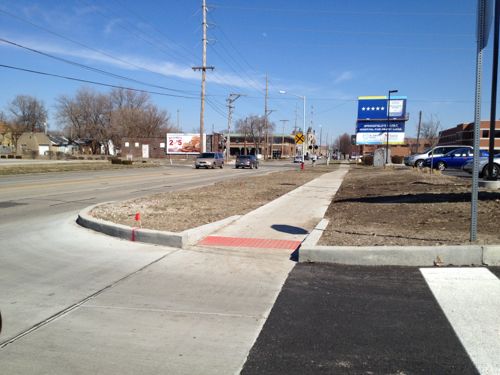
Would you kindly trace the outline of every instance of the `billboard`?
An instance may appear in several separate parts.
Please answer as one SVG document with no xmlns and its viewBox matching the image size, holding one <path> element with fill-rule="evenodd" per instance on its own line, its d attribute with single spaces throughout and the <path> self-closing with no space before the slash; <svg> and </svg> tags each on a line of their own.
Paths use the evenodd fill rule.
<svg viewBox="0 0 500 375">
<path fill-rule="evenodd" d="M 358 99 L 358 111 L 357 120 L 378 120 L 387 119 L 388 115 L 387 111 L 388 103 L 388 96 L 360 96 Z M 389 108 L 389 118 L 394 119 L 406 119 L 406 96 L 391 96 Z"/>
<path fill-rule="evenodd" d="M 356 135 L 356 145 L 385 145 L 387 142 L 387 132 L 380 132 L 376 133 L 370 132 L 358 132 Z M 404 132 L 395 132 L 393 133 L 389 132 L 389 145 L 403 144 L 405 143 Z"/>
<path fill-rule="evenodd" d="M 371 132 L 373 133 L 384 132 L 388 132 L 387 125 L 388 125 L 387 121 L 357 121 L 356 126 L 356 132 L 360 132 L 367 133 Z M 392 119 L 389 123 L 389 132 L 405 132 L 405 125 L 404 121 L 392 121 Z"/>
<path fill-rule="evenodd" d="M 198 134 L 171 133 L 166 134 L 166 154 L 196 154 L 200 153 L 200 135 Z M 203 141 L 205 141 L 205 136 L 204 134 Z"/>
</svg>

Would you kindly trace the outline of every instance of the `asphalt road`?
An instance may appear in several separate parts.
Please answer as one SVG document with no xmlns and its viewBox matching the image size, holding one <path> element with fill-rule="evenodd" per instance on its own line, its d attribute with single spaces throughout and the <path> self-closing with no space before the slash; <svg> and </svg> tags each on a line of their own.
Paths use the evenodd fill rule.
<svg viewBox="0 0 500 375">
<path fill-rule="evenodd" d="M 498 374 L 500 343 L 498 339 L 498 311 L 500 291 L 499 268 L 454 268 L 368 267 L 299 263 L 295 267 L 286 282 L 243 369 L 241 374 Z"/>
</svg>

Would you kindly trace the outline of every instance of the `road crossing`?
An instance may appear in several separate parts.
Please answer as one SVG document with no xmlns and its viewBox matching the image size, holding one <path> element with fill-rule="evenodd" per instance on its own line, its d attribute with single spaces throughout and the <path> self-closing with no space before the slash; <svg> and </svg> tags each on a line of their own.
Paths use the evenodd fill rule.
<svg viewBox="0 0 500 375">
<path fill-rule="evenodd" d="M 242 374 L 471 374 L 500 374 L 500 268 L 438 268 L 345 266 L 326 264 L 297 264 L 287 280 L 243 368 Z"/>
</svg>

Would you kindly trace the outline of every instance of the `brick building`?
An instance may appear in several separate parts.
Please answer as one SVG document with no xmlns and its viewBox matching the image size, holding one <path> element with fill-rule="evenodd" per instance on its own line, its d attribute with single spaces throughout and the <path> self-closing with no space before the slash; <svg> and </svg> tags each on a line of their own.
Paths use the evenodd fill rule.
<svg viewBox="0 0 500 375">
<path fill-rule="evenodd" d="M 469 123 L 463 123 L 451 128 L 440 131 L 438 145 L 466 145 L 473 146 L 474 126 L 474 122 Z M 480 149 L 484 149 L 487 150 L 489 146 L 489 133 L 490 121 L 480 121 Z M 496 150 L 500 150 L 500 121 L 496 120 L 495 123 L 495 141 L 494 146 Z"/>
</svg>

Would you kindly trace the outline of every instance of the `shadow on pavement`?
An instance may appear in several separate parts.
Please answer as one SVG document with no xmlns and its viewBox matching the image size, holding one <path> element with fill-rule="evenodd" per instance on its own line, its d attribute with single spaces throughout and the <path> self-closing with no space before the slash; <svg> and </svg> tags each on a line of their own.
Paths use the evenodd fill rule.
<svg viewBox="0 0 500 375">
<path fill-rule="evenodd" d="M 271 226 L 271 228 L 277 231 L 286 233 L 291 234 L 308 234 L 308 231 L 300 227 L 293 226 L 289 225 L 275 224 Z"/>
</svg>

